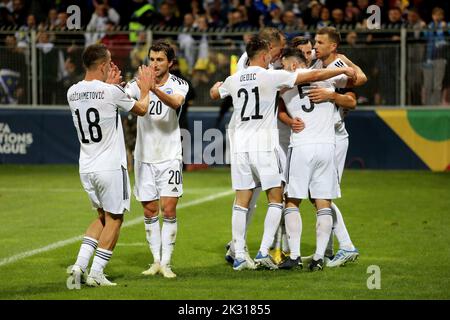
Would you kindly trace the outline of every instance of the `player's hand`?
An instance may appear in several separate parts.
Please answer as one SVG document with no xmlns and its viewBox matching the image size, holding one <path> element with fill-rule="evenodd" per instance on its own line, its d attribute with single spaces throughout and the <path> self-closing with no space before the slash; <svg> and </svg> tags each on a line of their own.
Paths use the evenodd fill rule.
<svg viewBox="0 0 450 320">
<path fill-rule="evenodd" d="M 211 87 L 210 91 L 210 95 L 211 99 L 216 100 L 218 100 L 220 98 L 219 87 L 224 83 L 222 82 L 217 82 Z"/>
<path fill-rule="evenodd" d="M 143 65 L 138 68 L 138 75 L 136 81 L 138 86 L 143 92 L 147 92 L 150 91 L 151 81 L 152 83 L 152 77 L 154 77 L 149 67 L 145 65 Z"/>
<path fill-rule="evenodd" d="M 106 83 L 113 84 L 122 84 L 122 80 L 121 71 L 112 61 L 111 64 L 111 65 L 106 82 Z"/>
<path fill-rule="evenodd" d="M 296 117 L 296 118 L 293 119 L 291 124 L 291 128 L 294 133 L 298 133 L 302 131 L 305 127 L 305 123 L 303 122 L 301 118 Z"/>
<path fill-rule="evenodd" d="M 156 72 L 155 67 L 157 66 L 149 66 L 150 76 L 150 91 L 152 91 L 156 90 L 157 87 L 156 82 Z"/>
<path fill-rule="evenodd" d="M 348 76 L 348 77 L 354 81 L 356 81 L 357 77 L 355 69 L 351 68 L 352 67 L 347 67 L 342 69 L 344 69 L 344 74 Z"/>
<path fill-rule="evenodd" d="M 220 82 L 216 82 L 211 89 L 214 89 L 215 90 L 219 88 L 223 83 L 222 81 L 218 81 Z"/>
<path fill-rule="evenodd" d="M 325 88 L 314 88 L 309 90 L 308 96 L 310 100 L 314 103 L 318 103 L 328 101 L 334 101 L 334 90 Z"/>
</svg>

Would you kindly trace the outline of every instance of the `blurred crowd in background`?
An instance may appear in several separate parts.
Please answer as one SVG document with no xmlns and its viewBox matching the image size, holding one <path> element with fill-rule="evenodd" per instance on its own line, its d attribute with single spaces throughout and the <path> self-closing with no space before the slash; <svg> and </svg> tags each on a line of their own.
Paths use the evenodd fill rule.
<svg viewBox="0 0 450 320">
<path fill-rule="evenodd" d="M 84 73 L 81 61 L 81 51 L 89 44 L 102 42 L 112 51 L 113 60 L 123 72 L 124 80 L 132 79 L 137 66 L 147 62 L 147 53 L 153 39 L 166 38 L 170 40 L 177 52 L 178 59 L 171 72 L 191 82 L 192 88 L 190 95 L 191 103 L 199 106 L 214 105 L 207 93 L 213 82 L 225 79 L 230 74 L 230 67 L 244 51 L 246 39 L 262 27 L 269 26 L 283 30 L 288 40 L 299 35 L 313 39 L 315 30 L 325 26 L 335 26 L 341 31 L 343 40 L 340 50 L 362 67 L 369 77 L 369 83 L 358 92 L 360 105 L 399 105 L 400 78 L 400 28 L 407 27 L 406 78 L 407 105 L 448 105 L 450 100 L 449 44 L 450 34 L 446 21 L 448 17 L 450 2 L 445 0 L 345 0 L 341 1 L 293 0 L 288 1 L 252 0 L 189 0 L 127 0 L 82 0 L 75 2 L 80 8 L 81 31 L 68 31 L 67 21 L 73 18 L 65 11 L 75 1 L 57 0 L 0 0 L 0 104 L 31 104 L 32 50 L 31 29 L 36 31 L 38 103 L 46 105 L 66 104 L 66 89 L 83 78 Z M 367 29 L 367 7 L 373 4 L 381 8 L 381 31 Z"/>
</svg>

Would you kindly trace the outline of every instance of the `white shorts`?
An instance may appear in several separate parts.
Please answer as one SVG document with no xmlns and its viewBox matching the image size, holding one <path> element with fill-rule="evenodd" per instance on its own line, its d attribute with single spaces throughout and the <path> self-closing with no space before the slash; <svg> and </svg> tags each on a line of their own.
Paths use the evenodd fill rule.
<svg viewBox="0 0 450 320">
<path fill-rule="evenodd" d="M 280 145 L 276 150 L 277 153 L 279 158 L 281 167 L 283 174 L 282 178 L 284 183 L 286 181 L 285 178 L 286 167 L 287 159 L 288 146 L 284 146 Z"/>
<path fill-rule="evenodd" d="M 336 164 L 338 172 L 339 182 L 341 182 L 344 168 L 345 166 L 346 157 L 348 149 L 349 143 L 348 137 L 346 138 L 336 138 L 336 143 L 335 154 Z"/>
<path fill-rule="evenodd" d="M 308 199 L 310 194 L 312 199 L 334 199 L 339 197 L 339 187 L 337 171 L 335 163 L 335 146 L 332 144 L 307 144 L 305 145 L 295 146 L 289 149 L 287 171 L 287 184 L 286 189 L 287 197 L 298 199 Z"/>
<path fill-rule="evenodd" d="M 277 151 L 257 151 L 253 152 L 241 152 L 231 154 L 231 168 L 232 186 L 234 190 L 250 190 L 261 185 L 262 190 L 267 190 L 276 187 L 280 187 L 284 180 L 281 162 Z"/>
<path fill-rule="evenodd" d="M 127 169 L 123 168 L 119 170 L 94 172 L 90 173 L 81 173 L 80 177 L 83 188 L 87 192 L 93 207 L 97 209 L 101 208 L 105 211 L 114 214 L 123 214 L 126 210 L 130 211 L 130 186 Z"/>
<path fill-rule="evenodd" d="M 135 180 L 134 193 L 138 201 L 144 201 L 144 202 L 157 200 L 161 197 L 181 197 L 183 193 L 182 176 L 182 162 L 179 160 L 170 160 L 158 163 L 147 163 L 135 160 Z"/>
</svg>

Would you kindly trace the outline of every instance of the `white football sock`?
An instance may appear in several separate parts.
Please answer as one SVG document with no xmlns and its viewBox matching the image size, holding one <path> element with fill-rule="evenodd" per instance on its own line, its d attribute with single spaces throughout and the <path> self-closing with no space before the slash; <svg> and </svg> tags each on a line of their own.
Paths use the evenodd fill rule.
<svg viewBox="0 0 450 320">
<path fill-rule="evenodd" d="M 317 211 L 316 234 L 316 251 L 313 257 L 314 260 L 318 260 L 324 258 L 325 251 L 329 240 L 333 224 L 332 213 L 330 208 L 325 208 Z"/>
<path fill-rule="evenodd" d="M 282 233 L 282 225 L 284 222 L 282 217 L 280 221 L 280 225 L 279 225 L 275 234 L 274 240 L 271 246 L 271 249 L 281 249 Z"/>
<path fill-rule="evenodd" d="M 262 189 L 260 188 L 262 187 L 257 187 L 253 189 L 252 197 L 250 201 L 249 206 L 246 217 L 245 234 L 245 240 L 247 237 L 247 232 L 253 216 L 256 210 L 257 202 Z"/>
<path fill-rule="evenodd" d="M 339 247 L 340 249 L 349 250 L 355 250 L 355 248 L 351 240 L 343 219 L 343 217 L 339 209 L 335 204 L 336 203 L 331 203 L 331 207 L 333 215 L 333 229 L 339 243 Z"/>
<path fill-rule="evenodd" d="M 109 261 L 111 257 L 113 252 L 106 249 L 98 248 L 97 248 L 92 265 L 90 272 L 90 275 L 97 273 L 98 274 L 102 274 L 104 269 Z"/>
<path fill-rule="evenodd" d="M 234 204 L 232 215 L 232 241 L 234 246 L 235 258 L 238 259 L 245 259 L 245 234 L 246 220 L 248 209 Z"/>
<path fill-rule="evenodd" d="M 332 229 L 325 253 L 325 256 L 330 257 L 332 257 L 334 254 L 334 228 L 332 228 Z M 333 220 L 334 222 L 334 219 Z"/>
<path fill-rule="evenodd" d="M 83 239 L 77 258 L 75 265 L 79 266 L 83 271 L 86 271 L 87 267 L 92 256 L 98 245 L 98 240 L 95 239 L 90 237 L 85 236 Z"/>
<path fill-rule="evenodd" d="M 163 218 L 163 224 L 161 233 L 162 247 L 162 254 L 161 265 L 166 265 L 170 264 L 172 253 L 174 249 L 176 239 L 177 231 L 177 221 L 176 217 L 172 218 Z"/>
<path fill-rule="evenodd" d="M 286 230 L 286 222 L 284 219 L 284 223 L 281 223 L 282 231 L 281 235 L 282 235 L 281 243 L 282 251 L 285 253 L 289 253 L 290 251 L 290 250 L 287 233 Z"/>
<path fill-rule="evenodd" d="M 151 218 L 144 217 L 144 221 L 146 236 L 147 241 L 151 252 L 153 256 L 154 262 L 161 262 L 161 234 L 160 227 L 159 218 L 160 217 L 156 216 Z"/>
<path fill-rule="evenodd" d="M 289 244 L 290 252 L 290 258 L 294 260 L 300 256 L 300 243 L 302 228 L 302 222 L 300 213 L 298 208 L 286 208 L 284 211 L 284 216 L 287 238 Z"/>
<path fill-rule="evenodd" d="M 260 251 L 263 256 L 267 255 L 270 247 L 274 240 L 274 237 L 280 223 L 283 207 L 282 203 L 269 203 L 267 213 L 265 218 L 264 227 L 264 232 L 259 252 Z"/>
</svg>

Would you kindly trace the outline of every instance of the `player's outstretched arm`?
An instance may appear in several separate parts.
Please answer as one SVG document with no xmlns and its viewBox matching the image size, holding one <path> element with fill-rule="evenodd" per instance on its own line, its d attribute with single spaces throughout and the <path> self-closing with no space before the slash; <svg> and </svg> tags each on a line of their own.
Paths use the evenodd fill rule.
<svg viewBox="0 0 450 320">
<path fill-rule="evenodd" d="M 314 88 L 309 91 L 308 96 L 311 101 L 315 103 L 319 103 L 327 101 L 331 101 L 340 107 L 348 109 L 355 109 L 357 103 L 356 101 L 356 97 L 355 93 L 351 92 L 346 92 L 348 93 L 342 94 L 338 93 L 331 89 L 323 88 Z"/>
<path fill-rule="evenodd" d="M 210 90 L 210 96 L 212 100 L 216 100 L 220 99 L 219 87 L 224 83 L 222 82 L 216 82 Z"/>
<path fill-rule="evenodd" d="M 156 86 L 156 82 L 153 82 L 153 84 L 150 88 L 150 89 L 159 99 L 162 103 L 175 110 L 179 108 L 184 104 L 185 98 L 185 97 L 179 94 L 168 94 L 165 92 L 161 90 Z"/>
<path fill-rule="evenodd" d="M 291 118 L 287 112 L 286 106 L 284 101 L 283 99 L 279 99 L 278 110 L 278 119 L 291 128 L 293 132 L 297 133 L 301 131 L 305 128 L 305 125 L 303 121 L 299 118 Z"/>
<path fill-rule="evenodd" d="M 303 83 L 307 83 L 326 80 L 333 77 L 343 74 L 347 75 L 350 78 L 356 80 L 356 73 L 354 69 L 350 67 L 343 68 L 326 69 L 310 70 L 297 73 L 297 78 L 295 84 L 298 85 Z"/>
<path fill-rule="evenodd" d="M 155 75 L 149 67 L 144 65 L 139 68 L 138 72 L 138 76 L 136 82 L 140 90 L 140 99 L 138 100 L 130 111 L 135 114 L 139 116 L 143 116 L 147 114 L 148 110 L 149 102 L 149 93 L 151 85 L 155 80 Z"/>
<path fill-rule="evenodd" d="M 348 84 L 351 86 L 355 86 L 355 87 L 363 85 L 367 82 L 367 77 L 360 67 L 354 63 L 344 55 L 342 54 L 338 54 L 338 57 L 346 64 L 351 67 L 355 69 L 356 73 L 357 79 Z"/>
</svg>

